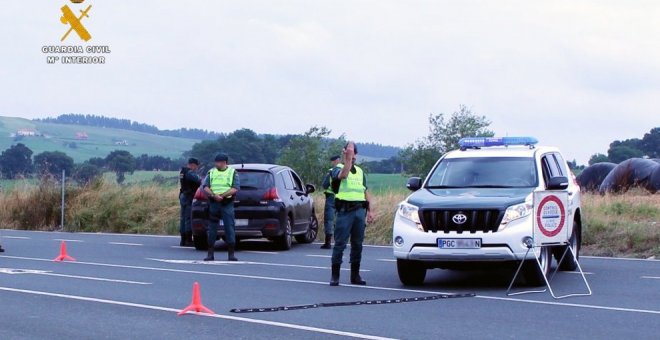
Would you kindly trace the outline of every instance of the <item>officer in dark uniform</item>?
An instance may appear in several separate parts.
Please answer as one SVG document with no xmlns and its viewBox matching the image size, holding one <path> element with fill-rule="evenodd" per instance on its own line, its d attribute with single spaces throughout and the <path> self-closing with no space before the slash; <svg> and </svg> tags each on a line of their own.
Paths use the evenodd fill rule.
<svg viewBox="0 0 660 340">
<path fill-rule="evenodd" d="M 324 191 L 325 198 L 324 211 L 324 223 L 325 243 L 319 248 L 324 249 L 331 249 L 332 245 L 332 239 L 334 231 L 335 217 L 335 194 L 332 190 L 331 182 L 332 180 L 332 172 L 334 168 L 341 165 L 341 157 L 337 155 L 330 158 L 332 165 L 324 177 L 322 184 Z"/>
<path fill-rule="evenodd" d="M 6 250 L 3 249 L 1 245 L 0 246 L 0 253 L 4 252 Z"/>
<path fill-rule="evenodd" d="M 366 224 L 374 221 L 373 205 L 371 203 L 371 196 L 367 189 L 366 177 L 363 171 L 359 166 L 355 165 L 357 149 L 353 142 L 348 142 L 343 151 L 344 162 L 343 167 L 335 167 L 332 173 L 332 186 L 335 196 L 336 219 L 334 236 L 335 240 L 332 256 L 332 270 L 330 286 L 338 286 L 343 254 L 350 237 L 351 247 L 350 254 L 351 272 L 350 283 L 357 285 L 366 285 L 365 281 L 360 277 L 360 267 Z"/>
<path fill-rule="evenodd" d="M 195 193 L 201 184 L 201 180 L 195 171 L 198 169 L 199 161 L 194 158 L 190 158 L 187 163 L 187 166 L 181 168 L 179 176 L 180 184 L 180 192 L 179 197 L 181 209 L 180 216 L 180 233 L 181 237 L 180 246 L 193 246 L 191 223 L 192 223 L 192 203 Z"/>
<path fill-rule="evenodd" d="M 234 197 L 240 188 L 240 181 L 237 171 L 233 168 L 228 166 L 228 156 L 224 154 L 218 154 L 215 158 L 215 167 L 209 171 L 203 185 L 204 190 L 209 198 L 209 215 L 211 220 L 208 229 L 208 255 L 203 261 L 214 261 L 214 247 L 217 234 L 217 228 L 221 219 L 225 233 L 225 241 L 228 247 L 228 261 L 238 261 L 234 255 L 236 242 L 235 237 Z"/>
</svg>

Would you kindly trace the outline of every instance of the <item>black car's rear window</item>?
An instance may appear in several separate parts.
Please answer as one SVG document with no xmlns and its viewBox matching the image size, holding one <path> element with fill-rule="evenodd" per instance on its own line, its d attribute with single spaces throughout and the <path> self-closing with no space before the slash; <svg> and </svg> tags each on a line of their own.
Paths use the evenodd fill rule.
<svg viewBox="0 0 660 340">
<path fill-rule="evenodd" d="M 263 171 L 243 170 L 238 170 L 239 175 L 241 190 L 250 190 L 269 189 L 275 186 L 273 176 L 270 172 Z"/>
</svg>

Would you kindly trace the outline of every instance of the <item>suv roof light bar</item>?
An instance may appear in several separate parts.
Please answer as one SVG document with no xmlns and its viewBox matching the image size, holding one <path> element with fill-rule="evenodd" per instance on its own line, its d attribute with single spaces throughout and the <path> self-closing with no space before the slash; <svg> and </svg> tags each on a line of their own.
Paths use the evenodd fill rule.
<svg viewBox="0 0 660 340">
<path fill-rule="evenodd" d="M 537 139 L 533 137 L 466 137 L 460 139 L 459 142 L 460 149 L 463 151 L 467 149 L 478 149 L 483 147 L 506 146 L 504 147 L 513 146 L 527 146 L 534 149 L 534 145 L 538 143 Z"/>
</svg>

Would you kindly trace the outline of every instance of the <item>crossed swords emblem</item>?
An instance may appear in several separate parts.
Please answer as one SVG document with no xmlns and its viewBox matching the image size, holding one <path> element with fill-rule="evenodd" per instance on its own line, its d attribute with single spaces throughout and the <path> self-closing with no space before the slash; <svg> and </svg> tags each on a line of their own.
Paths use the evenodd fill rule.
<svg viewBox="0 0 660 340">
<path fill-rule="evenodd" d="M 61 9 L 63 15 L 59 20 L 64 24 L 69 24 L 70 26 L 69 30 L 67 31 L 61 39 L 61 41 L 64 41 L 72 31 L 75 31 L 82 40 L 87 41 L 91 40 L 91 36 L 87 29 L 82 25 L 81 20 L 85 17 L 89 18 L 88 13 L 92 7 L 90 4 L 84 11 L 80 10 L 81 14 L 78 18 L 74 13 L 68 6 L 69 5 L 64 5 Z"/>
</svg>

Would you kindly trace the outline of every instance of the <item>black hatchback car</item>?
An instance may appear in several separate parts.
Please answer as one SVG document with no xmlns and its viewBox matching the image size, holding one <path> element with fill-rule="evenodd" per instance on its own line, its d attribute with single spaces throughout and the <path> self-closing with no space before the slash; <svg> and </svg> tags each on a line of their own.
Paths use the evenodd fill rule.
<svg viewBox="0 0 660 340">
<path fill-rule="evenodd" d="M 293 237 L 299 243 L 311 243 L 316 239 L 318 231 L 318 222 L 314 209 L 314 202 L 310 194 L 315 191 L 315 187 L 310 184 L 305 185 L 300 176 L 289 167 L 269 164 L 240 164 L 231 166 L 238 172 L 241 187 L 235 198 L 235 229 L 237 242 L 243 239 L 266 238 L 276 243 L 280 249 L 287 250 L 291 248 Z M 209 222 L 209 204 L 207 198 L 201 187 L 196 192 L 192 207 L 192 225 L 194 245 L 197 250 L 206 250 L 208 242 L 207 231 L 207 226 Z M 218 228 L 217 240 L 225 235 L 223 228 Z"/>
</svg>

